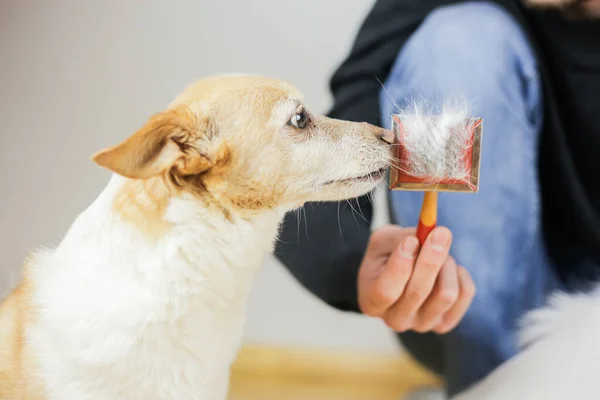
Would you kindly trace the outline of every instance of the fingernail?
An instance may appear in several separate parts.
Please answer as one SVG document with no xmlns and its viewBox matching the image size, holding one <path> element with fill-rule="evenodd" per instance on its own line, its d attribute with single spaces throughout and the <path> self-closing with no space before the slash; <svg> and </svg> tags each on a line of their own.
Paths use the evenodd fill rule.
<svg viewBox="0 0 600 400">
<path fill-rule="evenodd" d="M 432 242 L 432 247 L 435 251 L 442 252 L 447 251 L 450 241 L 450 237 L 449 233 L 445 230 L 437 230 L 433 232 Z"/>
<path fill-rule="evenodd" d="M 417 238 L 413 237 L 408 237 L 404 242 L 402 248 L 402 257 L 407 258 L 405 259 L 410 259 L 414 258 L 415 252 L 417 248 L 419 243 Z"/>
</svg>

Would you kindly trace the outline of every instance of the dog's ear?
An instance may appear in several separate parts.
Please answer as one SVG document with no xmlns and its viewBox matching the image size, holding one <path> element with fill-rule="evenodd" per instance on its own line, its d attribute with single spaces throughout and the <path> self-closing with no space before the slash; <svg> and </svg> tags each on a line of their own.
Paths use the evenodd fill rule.
<svg viewBox="0 0 600 400">
<path fill-rule="evenodd" d="M 182 107 L 156 114 L 139 130 L 123 142 L 113 147 L 104 150 L 94 155 L 92 159 L 100 165 L 120 175 L 134 179 L 147 179 L 158 175 L 168 170 L 172 170 L 181 175 L 195 175 L 206 171 L 212 167 L 223 155 L 216 140 L 216 126 L 208 119 L 198 119 L 188 108 Z"/>
</svg>

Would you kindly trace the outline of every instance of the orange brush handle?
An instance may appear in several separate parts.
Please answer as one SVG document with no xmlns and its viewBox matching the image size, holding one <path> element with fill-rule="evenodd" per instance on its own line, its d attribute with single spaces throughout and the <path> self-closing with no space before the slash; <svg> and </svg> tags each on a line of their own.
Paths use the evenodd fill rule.
<svg viewBox="0 0 600 400">
<path fill-rule="evenodd" d="M 417 238 L 422 246 L 430 232 L 436 227 L 437 219 L 437 213 L 438 193 L 434 191 L 429 191 L 424 193 L 424 198 L 417 228 Z"/>
</svg>

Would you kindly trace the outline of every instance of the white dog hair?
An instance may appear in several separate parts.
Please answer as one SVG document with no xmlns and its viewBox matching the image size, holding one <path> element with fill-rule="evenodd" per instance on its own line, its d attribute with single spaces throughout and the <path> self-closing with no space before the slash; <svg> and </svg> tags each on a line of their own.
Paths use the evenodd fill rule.
<svg viewBox="0 0 600 400">
<path fill-rule="evenodd" d="M 598 376 L 600 369 L 600 288 L 588 293 L 571 294 L 557 293 L 552 296 L 546 306 L 528 313 L 523 320 L 523 328 L 521 332 L 522 351 L 504 363 L 487 377 L 469 389 L 453 398 L 453 400 L 563 400 L 567 399 L 588 400 L 600 398 L 600 384 Z"/>
</svg>

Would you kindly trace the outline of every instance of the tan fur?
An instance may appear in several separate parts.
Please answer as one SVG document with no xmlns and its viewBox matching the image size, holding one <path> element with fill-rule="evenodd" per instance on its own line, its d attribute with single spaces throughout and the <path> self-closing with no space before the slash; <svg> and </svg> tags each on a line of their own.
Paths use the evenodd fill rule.
<svg viewBox="0 0 600 400">
<path fill-rule="evenodd" d="M 262 147 L 265 140 L 270 140 L 262 128 L 269 121 L 264 119 L 269 116 L 275 103 L 285 97 L 291 96 L 301 100 L 302 96 L 292 87 L 278 80 L 259 77 L 244 77 L 243 83 L 223 77 L 217 77 L 209 80 L 201 80 L 188 87 L 173 103 L 169 109 L 154 116 L 137 132 L 119 145 L 96 154 L 92 159 L 97 163 L 123 175 L 136 179 L 141 179 L 161 173 L 161 177 L 154 177 L 149 181 L 129 182 L 119 196 L 115 206 L 123 218 L 135 224 L 151 236 L 165 231 L 169 227 L 161 219 L 170 196 L 177 193 L 176 188 L 182 188 L 204 198 L 206 203 L 221 208 L 226 212 L 228 207 L 238 208 L 250 212 L 272 207 L 281 203 L 282 194 L 275 186 L 271 192 L 265 192 L 259 183 L 253 182 L 254 177 L 235 176 L 235 170 L 244 170 L 242 154 L 236 154 L 224 143 L 212 148 L 188 148 L 188 152 L 183 154 L 167 139 L 177 137 L 175 142 L 180 145 L 202 142 L 216 133 L 215 121 L 205 120 L 199 121 L 197 115 L 209 114 L 215 110 L 233 110 L 230 120 L 247 118 L 250 124 L 235 127 L 245 142 L 257 148 L 244 149 L 243 155 L 247 157 Z M 259 106 L 259 113 L 242 116 L 243 109 L 233 106 L 241 101 Z M 205 184 L 221 188 L 223 197 L 217 200 L 203 189 Z M 198 110 L 206 106 L 209 110 Z M 237 117 L 235 111 L 241 113 Z"/>
<path fill-rule="evenodd" d="M 114 202 L 114 208 L 117 214 L 125 221 L 131 224 L 146 234 L 149 239 L 156 239 L 168 231 L 170 225 L 163 217 L 167 207 L 170 194 L 167 186 L 162 177 L 145 180 L 137 180 L 129 181 L 125 183 L 122 190 L 116 196 Z"/>
<path fill-rule="evenodd" d="M 0 305 L 0 400 L 44 400 L 43 391 L 36 373 L 35 363 L 31 348 L 27 345 L 26 334 L 27 326 L 34 321 L 35 313 L 30 300 L 33 293 L 31 282 L 28 278 L 28 265 L 34 260 L 30 259 L 25 262 L 23 280 Z"/>
<path fill-rule="evenodd" d="M 98 164 L 128 178 L 114 198 L 112 206 L 116 216 L 142 233 L 150 240 L 156 240 L 169 232 L 170 224 L 165 218 L 171 199 L 178 196 L 193 196 L 206 207 L 219 211 L 227 218 L 234 214 L 239 218 L 249 217 L 259 212 L 286 204 L 300 205 L 310 197 L 305 188 L 297 188 L 295 184 L 308 174 L 282 164 L 291 154 L 289 148 L 290 141 L 305 143 L 312 139 L 307 135 L 326 135 L 332 148 L 348 134 L 359 137 L 366 150 L 384 147 L 379 140 L 385 133 L 379 128 L 313 116 L 310 123 L 315 126 L 304 132 L 297 132 L 284 124 L 292 107 L 301 106 L 302 96 L 295 88 L 282 81 L 260 77 L 214 77 L 201 80 L 188 87 L 167 109 L 154 115 L 135 133 L 120 144 L 97 153 L 93 158 Z M 46 400 L 40 377 L 36 375 L 35 352 L 27 343 L 27 328 L 35 323 L 36 311 L 31 305 L 36 292 L 25 268 L 25 279 L 0 305 L 0 400 Z M 276 152 L 275 157 L 264 157 L 269 152 Z M 364 164 L 370 165 L 367 153 Z M 286 184 L 268 184 L 281 181 Z M 372 171 L 359 171 L 361 175 Z"/>
</svg>

